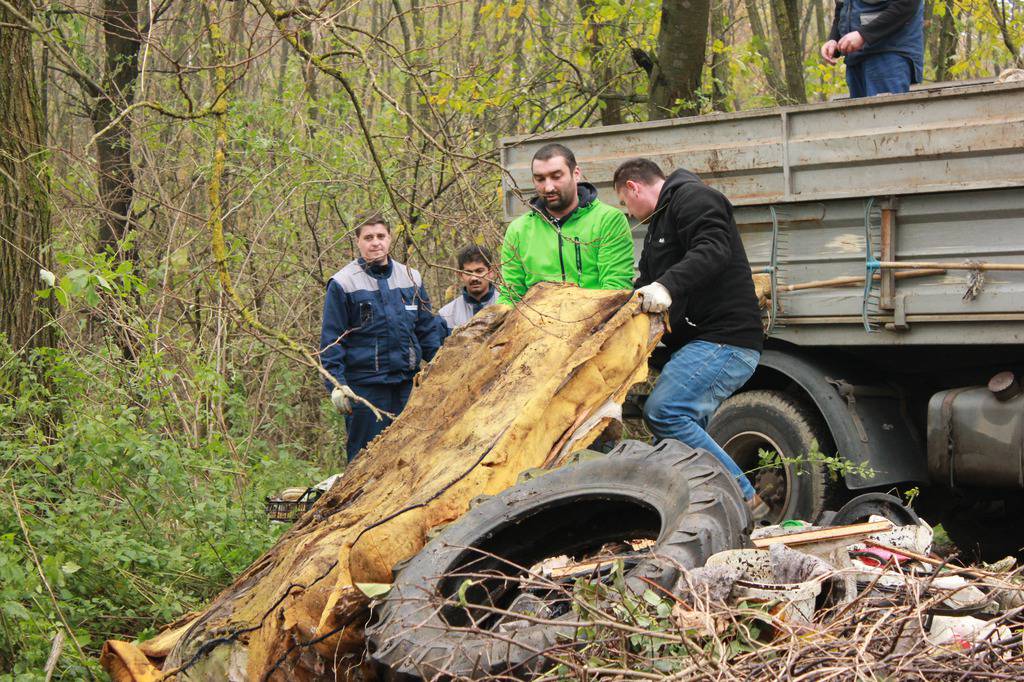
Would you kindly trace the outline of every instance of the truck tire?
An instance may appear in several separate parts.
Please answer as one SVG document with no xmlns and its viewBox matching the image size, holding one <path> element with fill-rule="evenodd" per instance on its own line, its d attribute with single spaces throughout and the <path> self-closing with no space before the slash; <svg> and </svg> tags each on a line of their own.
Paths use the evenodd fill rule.
<svg viewBox="0 0 1024 682">
<path fill-rule="evenodd" d="M 916 512 L 912 508 L 905 506 L 897 496 L 879 492 L 869 492 L 854 497 L 841 507 L 829 521 L 827 525 L 838 526 L 868 521 L 872 515 L 881 516 L 891 521 L 894 525 L 901 526 L 919 525 L 921 521 Z"/>
<path fill-rule="evenodd" d="M 366 633 L 372 657 L 398 678 L 471 678 L 487 676 L 528 676 L 546 663 L 542 653 L 563 640 L 574 641 L 578 616 L 571 611 L 550 617 L 566 623 L 557 625 L 524 622 L 511 631 L 497 631 L 493 607 L 517 611 L 523 596 L 534 598 L 533 592 L 519 591 L 517 579 L 540 560 L 564 554 L 578 559 L 592 554 L 606 543 L 645 538 L 655 541 L 652 547 L 637 554 L 625 577 L 627 587 L 638 593 L 650 588 L 649 580 L 669 589 L 679 577 L 679 567 L 700 567 L 713 552 L 744 546 L 751 519 L 738 486 L 712 454 L 669 440 L 655 446 L 626 440 L 604 458 L 569 465 L 514 487 L 479 504 L 446 529 L 403 567 Z M 467 589 L 467 573 L 476 579 Z"/>
<path fill-rule="evenodd" d="M 735 395 L 724 401 L 709 423 L 708 434 L 746 471 L 753 471 L 749 476 L 755 488 L 771 509 L 768 521 L 775 523 L 788 519 L 799 519 L 815 522 L 829 505 L 840 501 L 844 487 L 823 464 L 806 461 L 806 455 L 814 449 L 814 443 L 824 454 L 832 454 L 832 439 L 820 416 L 812 409 L 805 406 L 786 393 L 772 390 L 753 390 Z M 759 450 L 776 451 L 788 460 L 798 459 L 779 468 L 759 468 Z"/>
</svg>

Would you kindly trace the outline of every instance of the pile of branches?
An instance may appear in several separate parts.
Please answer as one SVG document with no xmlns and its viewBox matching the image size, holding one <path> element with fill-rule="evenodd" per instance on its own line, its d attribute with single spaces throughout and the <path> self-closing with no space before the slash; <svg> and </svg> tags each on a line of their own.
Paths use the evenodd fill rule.
<svg viewBox="0 0 1024 682">
<path fill-rule="evenodd" d="M 924 588 L 879 592 L 874 584 L 863 588 L 850 599 L 841 599 L 828 584 L 809 623 L 787 617 L 781 602 L 721 601 L 689 592 L 686 599 L 650 581 L 640 590 L 620 559 L 587 577 L 556 578 L 538 566 L 520 571 L 520 591 L 543 595 L 543 600 L 554 607 L 541 612 L 465 602 L 472 585 L 492 581 L 498 576 L 465 570 L 444 576 L 462 586 L 447 598 L 423 594 L 422 612 L 463 607 L 475 614 L 471 626 L 457 629 L 513 642 L 515 623 L 563 628 L 569 622 L 575 629 L 575 637 L 560 637 L 557 645 L 536 653 L 529 670 L 493 668 L 477 679 L 501 679 L 734 680 L 769 679 L 776 680 L 888 679 L 911 680 L 1019 680 L 1024 669 L 1024 605 L 975 616 L 987 620 L 993 635 L 975 640 L 959 638 L 940 646 L 929 640 L 933 621 L 948 593 Z M 984 578 L 969 578 L 967 582 L 995 598 L 1000 591 L 1015 593 L 1020 603 L 1021 574 L 1017 571 Z"/>
<path fill-rule="evenodd" d="M 1016 626 L 1016 632 L 1006 639 L 935 646 L 927 640 L 933 617 L 918 595 L 908 592 L 880 597 L 862 594 L 849 603 L 818 610 L 809 626 L 792 625 L 774 616 L 770 604 L 675 603 L 665 618 L 666 603 L 649 592 L 631 606 L 647 607 L 624 618 L 624 609 L 614 609 L 617 620 L 593 626 L 593 639 L 580 648 L 566 648 L 561 654 L 562 661 L 547 672 L 550 678 L 592 679 L 596 675 L 610 674 L 625 679 L 738 680 L 767 679 L 779 680 L 884 679 L 912 680 L 1018 679 L 1024 662 L 1020 608 L 994 617 L 990 624 Z"/>
</svg>

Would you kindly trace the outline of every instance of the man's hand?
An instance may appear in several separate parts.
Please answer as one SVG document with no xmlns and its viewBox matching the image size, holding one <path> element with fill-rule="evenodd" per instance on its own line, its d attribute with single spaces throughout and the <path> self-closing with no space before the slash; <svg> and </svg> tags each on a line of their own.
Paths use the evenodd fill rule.
<svg viewBox="0 0 1024 682">
<path fill-rule="evenodd" d="M 845 35 L 839 40 L 838 45 L 839 50 L 844 54 L 849 54 L 861 50 L 865 44 L 865 40 L 859 31 L 854 31 Z"/>
<path fill-rule="evenodd" d="M 831 65 L 837 64 L 838 58 L 839 43 L 835 40 L 829 40 L 820 47 L 820 55 L 825 62 Z"/>
<path fill-rule="evenodd" d="M 636 290 L 641 299 L 641 311 L 651 313 L 661 313 L 667 310 L 672 304 L 672 299 L 668 290 L 661 284 L 656 282 Z"/>
<path fill-rule="evenodd" d="M 351 414 L 356 395 L 346 384 L 333 389 L 331 395 L 331 401 L 336 408 L 344 414 Z"/>
</svg>

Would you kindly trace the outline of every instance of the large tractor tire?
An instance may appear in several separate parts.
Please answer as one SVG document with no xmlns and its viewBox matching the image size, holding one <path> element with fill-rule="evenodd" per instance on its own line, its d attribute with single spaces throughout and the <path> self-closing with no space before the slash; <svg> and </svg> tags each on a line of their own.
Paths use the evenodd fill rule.
<svg viewBox="0 0 1024 682">
<path fill-rule="evenodd" d="M 823 463 L 808 461 L 807 457 L 815 448 L 828 455 L 833 454 L 832 439 L 821 417 L 813 410 L 781 391 L 754 390 L 735 395 L 725 400 L 710 422 L 708 432 L 748 475 L 757 492 L 772 509 L 767 521 L 775 523 L 788 519 L 818 520 L 822 511 L 843 501 L 845 487 L 839 477 L 827 470 Z M 775 452 L 782 456 L 784 465 L 775 467 L 759 467 L 759 451 Z"/>
<path fill-rule="evenodd" d="M 471 678 L 487 676 L 527 676 L 547 664 L 543 653 L 559 643 L 575 640 L 577 616 L 563 605 L 563 612 L 547 616 L 560 624 L 539 624 L 527 619 L 509 631 L 498 611 L 516 611 L 530 593 L 520 589 L 528 567 L 562 554 L 581 561 L 608 544 L 647 539 L 655 544 L 631 557 L 625 575 L 627 588 L 638 593 L 650 588 L 650 582 L 670 588 L 679 576 L 679 567 L 699 567 L 715 552 L 742 546 L 751 521 L 738 486 L 712 454 L 669 440 L 655 446 L 626 440 L 605 457 L 571 465 L 516 486 L 476 506 L 426 546 L 402 568 L 367 634 L 373 658 L 397 677 L 432 678 Z"/>
</svg>

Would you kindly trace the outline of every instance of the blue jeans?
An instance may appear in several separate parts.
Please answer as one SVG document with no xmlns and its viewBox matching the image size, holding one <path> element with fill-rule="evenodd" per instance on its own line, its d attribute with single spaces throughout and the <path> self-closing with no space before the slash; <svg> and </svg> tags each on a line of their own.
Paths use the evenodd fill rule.
<svg viewBox="0 0 1024 682">
<path fill-rule="evenodd" d="M 863 60 L 846 65 L 846 78 L 851 98 L 872 96 L 884 93 L 905 93 L 909 91 L 915 68 L 913 62 L 907 56 L 892 52 L 883 52 L 865 56 Z"/>
<path fill-rule="evenodd" d="M 385 417 L 378 420 L 370 409 L 361 403 L 354 403 L 352 413 L 345 417 L 347 436 L 346 452 L 348 461 L 354 460 L 361 450 L 393 421 Z M 412 389 L 412 380 L 389 384 L 349 385 L 353 392 L 375 405 L 378 409 L 398 415 L 405 407 Z"/>
<path fill-rule="evenodd" d="M 711 417 L 723 401 L 744 385 L 754 372 L 760 356 L 756 350 L 698 340 L 688 343 L 674 353 L 663 369 L 655 386 L 644 406 L 644 419 L 657 440 L 672 438 L 692 447 L 705 449 L 714 454 L 737 480 L 746 499 L 752 498 L 755 493 L 753 486 L 731 457 L 713 440 L 705 430 Z"/>
</svg>

